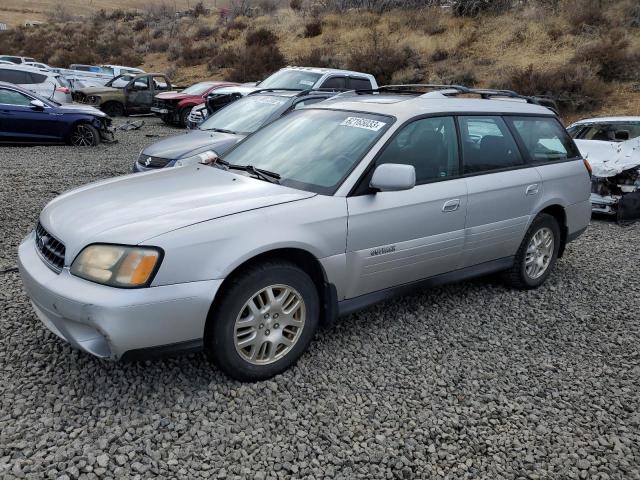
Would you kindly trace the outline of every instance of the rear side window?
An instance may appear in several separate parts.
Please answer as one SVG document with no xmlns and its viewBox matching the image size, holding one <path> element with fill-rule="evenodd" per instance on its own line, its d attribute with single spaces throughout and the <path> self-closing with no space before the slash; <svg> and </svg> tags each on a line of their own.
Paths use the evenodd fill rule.
<svg viewBox="0 0 640 480">
<path fill-rule="evenodd" d="M 333 77 L 328 79 L 323 83 L 321 88 L 327 88 L 346 89 L 346 77 Z"/>
<path fill-rule="evenodd" d="M 28 75 L 29 75 L 32 84 L 44 83 L 46 81 L 47 77 L 46 75 L 37 74 L 37 73 L 30 72 Z"/>
<path fill-rule="evenodd" d="M 469 174 L 486 172 L 520 166 L 525 164 L 516 143 L 503 119 L 499 117 L 489 116 L 474 116 L 470 117 L 459 117 L 462 146 L 464 173 Z"/>
<path fill-rule="evenodd" d="M 349 88 L 355 90 L 367 90 L 372 89 L 372 87 L 371 83 L 368 79 L 364 78 L 350 78 L 349 81 Z"/>
<path fill-rule="evenodd" d="M 459 174 L 459 166 L 458 147 L 454 119 L 450 117 L 437 117 L 417 120 L 404 127 L 385 148 L 383 152 L 376 161 L 376 166 L 385 163 L 397 163 L 415 166 L 417 184 L 455 176 Z"/>
<path fill-rule="evenodd" d="M 508 117 L 507 121 L 509 121 L 528 153 L 530 158 L 533 162 L 538 163 L 566 160 L 572 158 L 578 158 L 580 154 L 564 128 L 557 120 L 550 118 L 520 117 Z"/>
<path fill-rule="evenodd" d="M 0 81 L 17 84 L 28 84 L 32 83 L 30 78 L 28 72 L 20 71 L 18 70 L 0 69 Z"/>
</svg>

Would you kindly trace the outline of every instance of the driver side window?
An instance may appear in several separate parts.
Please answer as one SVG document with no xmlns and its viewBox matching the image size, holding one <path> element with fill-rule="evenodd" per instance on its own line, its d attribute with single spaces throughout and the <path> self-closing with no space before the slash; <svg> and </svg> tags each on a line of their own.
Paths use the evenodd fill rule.
<svg viewBox="0 0 640 480">
<path fill-rule="evenodd" d="M 383 152 L 376 161 L 376 166 L 385 163 L 394 163 L 410 165 L 414 166 L 416 173 L 416 184 L 452 177 L 459 175 L 459 167 L 458 146 L 455 125 L 453 117 L 435 117 L 415 121 L 404 127 L 400 131 L 385 148 Z"/>
<path fill-rule="evenodd" d="M 32 99 L 29 97 L 19 92 L 13 90 L 5 89 L 0 88 L 0 104 L 12 105 L 21 106 L 29 106 Z"/>
</svg>

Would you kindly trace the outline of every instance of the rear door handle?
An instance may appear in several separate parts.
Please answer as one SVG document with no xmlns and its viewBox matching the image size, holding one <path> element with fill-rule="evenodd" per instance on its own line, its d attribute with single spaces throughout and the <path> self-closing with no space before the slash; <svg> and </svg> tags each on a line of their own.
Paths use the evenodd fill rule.
<svg viewBox="0 0 640 480">
<path fill-rule="evenodd" d="M 446 213 L 448 212 L 452 212 L 458 210 L 460 206 L 460 200 L 458 199 L 454 199 L 446 202 L 444 204 L 442 208 L 442 212 Z"/>
<path fill-rule="evenodd" d="M 527 196 L 528 195 L 535 195 L 539 193 L 539 185 L 537 184 L 532 184 L 527 187 L 525 192 Z"/>
</svg>

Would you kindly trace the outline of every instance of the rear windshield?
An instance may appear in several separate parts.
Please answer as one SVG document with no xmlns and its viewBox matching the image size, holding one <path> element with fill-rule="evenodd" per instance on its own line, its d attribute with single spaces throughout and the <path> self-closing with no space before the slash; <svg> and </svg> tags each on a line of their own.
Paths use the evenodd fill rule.
<svg viewBox="0 0 640 480">
<path fill-rule="evenodd" d="M 528 152 L 531 160 L 538 163 L 554 161 L 560 161 L 580 157 L 580 153 L 564 128 L 555 118 L 517 117 L 506 117 L 524 145 Z"/>
<path fill-rule="evenodd" d="M 279 174 L 283 185 L 324 194 L 332 194 L 393 122 L 394 118 L 366 113 L 317 109 L 302 109 L 288 114 L 256 132 L 225 155 L 224 159 L 234 165 L 250 165 Z"/>
<path fill-rule="evenodd" d="M 285 88 L 305 90 L 312 88 L 322 75 L 317 73 L 293 70 L 280 70 L 270 76 L 258 85 L 261 88 Z"/>
<path fill-rule="evenodd" d="M 231 131 L 235 133 L 252 133 L 262 126 L 276 111 L 284 105 L 288 98 L 268 95 L 258 95 L 256 96 L 251 96 L 240 99 L 217 112 L 200 125 L 201 130 L 223 129 Z"/>
</svg>

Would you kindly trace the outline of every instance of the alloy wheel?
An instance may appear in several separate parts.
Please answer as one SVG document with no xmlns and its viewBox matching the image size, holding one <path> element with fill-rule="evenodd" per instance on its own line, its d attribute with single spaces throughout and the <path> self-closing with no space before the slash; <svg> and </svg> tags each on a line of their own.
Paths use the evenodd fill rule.
<svg viewBox="0 0 640 480">
<path fill-rule="evenodd" d="M 288 285 L 278 284 L 269 286 L 253 294 L 240 311 L 236 319 L 234 327 L 234 342 L 237 353 L 246 361 L 255 365 L 264 365 L 273 363 L 287 355 L 299 339 L 304 328 L 306 316 L 306 308 L 304 300 L 298 291 Z"/>
<path fill-rule="evenodd" d="M 71 144 L 78 146 L 90 146 L 94 145 L 95 138 L 94 137 L 94 133 L 88 126 L 81 124 L 76 127 L 74 132 L 71 137 Z"/>
<path fill-rule="evenodd" d="M 542 227 L 532 236 L 526 251 L 525 262 L 525 269 L 527 276 L 532 279 L 540 278 L 547 270 L 553 257 L 554 249 L 554 235 L 551 229 L 547 227 Z"/>
</svg>

